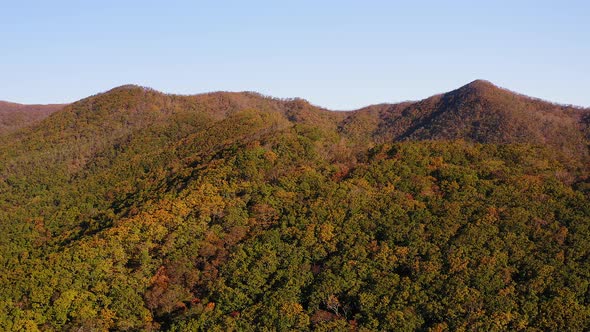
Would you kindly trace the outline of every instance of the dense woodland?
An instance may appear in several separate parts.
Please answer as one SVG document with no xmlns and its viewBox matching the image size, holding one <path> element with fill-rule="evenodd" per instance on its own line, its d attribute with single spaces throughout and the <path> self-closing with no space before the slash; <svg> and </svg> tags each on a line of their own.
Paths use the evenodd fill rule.
<svg viewBox="0 0 590 332">
<path fill-rule="evenodd" d="M 82 100 L 0 136 L 0 331 L 105 331 L 109 330 L 230 331 L 375 331 L 584 331 L 590 327 L 590 186 L 589 172 L 590 110 L 557 105 L 515 94 L 481 80 L 454 91 L 416 102 L 372 106 L 352 112 L 335 112 L 318 108 L 301 99 L 282 100 L 251 93 L 214 93 L 192 96 L 166 95 L 143 87 L 125 86 Z"/>
<path fill-rule="evenodd" d="M 58 104 L 42 105 L 25 105 L 0 101 L 0 136 L 14 132 L 22 128 L 30 126 L 46 118 L 52 113 L 57 111 L 65 107 L 65 105 Z"/>
</svg>

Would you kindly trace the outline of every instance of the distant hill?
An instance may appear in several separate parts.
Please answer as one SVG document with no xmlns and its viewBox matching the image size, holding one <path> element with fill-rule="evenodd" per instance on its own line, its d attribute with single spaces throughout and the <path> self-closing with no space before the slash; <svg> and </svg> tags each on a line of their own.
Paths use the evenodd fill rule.
<svg viewBox="0 0 590 332">
<path fill-rule="evenodd" d="M 81 111 L 87 108 L 101 111 L 122 109 L 135 110 L 137 119 L 158 113 L 157 120 L 164 121 L 173 114 L 192 113 L 209 116 L 217 120 L 247 109 L 280 114 L 292 123 L 306 123 L 324 129 L 337 129 L 339 134 L 357 143 L 363 141 L 368 144 L 408 140 L 452 140 L 459 139 L 481 143 L 528 143 L 550 146 L 572 156 L 587 156 L 590 133 L 590 109 L 557 104 L 526 96 L 498 87 L 488 81 L 476 80 L 456 90 L 427 98 L 421 101 L 374 105 L 348 112 L 330 111 L 313 105 L 302 99 L 278 99 L 251 92 L 216 92 L 190 96 L 166 95 L 151 89 L 132 85 L 125 85 L 69 105 L 24 105 L 0 101 L 0 133 L 7 133 L 37 123 L 56 111 L 66 108 L 66 113 L 75 112 L 79 118 L 90 116 L 98 119 L 96 114 L 86 114 Z M 103 114 L 105 122 L 109 122 L 109 114 Z M 151 120 L 141 119 L 142 123 Z"/>
<path fill-rule="evenodd" d="M 447 140 L 460 139 L 481 143 L 528 143 L 549 146 L 573 158 L 588 155 L 588 142 L 590 110 L 569 106 L 560 105 L 521 95 L 496 86 L 487 81 L 477 80 L 456 90 L 415 102 L 408 102 L 399 104 L 371 106 L 354 112 L 341 124 L 341 131 L 346 135 L 364 135 L 377 142 L 408 140 Z"/>
<path fill-rule="evenodd" d="M 349 112 L 330 111 L 298 98 L 279 99 L 251 92 L 216 92 L 189 96 L 166 94 L 142 86 L 126 85 L 65 105 L 29 106 L 1 103 L 0 119 L 9 119 L 0 140 L 0 331 L 261 331 L 376 331 L 584 331 L 590 324 L 590 171 L 589 166 L 590 110 L 550 103 L 505 90 L 485 81 L 475 81 L 456 90 L 414 102 L 375 105 Z"/>
<path fill-rule="evenodd" d="M 63 108 L 65 105 L 60 104 L 40 105 L 26 105 L 1 101 L 0 102 L 0 135 L 10 133 L 24 127 L 29 126 L 38 122 L 50 115 L 50 114 Z"/>
</svg>

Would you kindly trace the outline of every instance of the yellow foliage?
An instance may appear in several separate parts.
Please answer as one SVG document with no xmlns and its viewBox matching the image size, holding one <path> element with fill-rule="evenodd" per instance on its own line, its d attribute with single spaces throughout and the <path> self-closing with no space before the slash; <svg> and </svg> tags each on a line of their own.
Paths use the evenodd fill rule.
<svg viewBox="0 0 590 332">
<path fill-rule="evenodd" d="M 325 223 L 320 225 L 319 234 L 320 240 L 324 242 L 328 242 L 334 238 L 334 228 L 333 224 Z"/>
<path fill-rule="evenodd" d="M 301 304 L 299 303 L 284 303 L 281 307 L 281 312 L 287 316 L 287 317 L 291 318 L 303 312 L 303 308 Z"/>
</svg>

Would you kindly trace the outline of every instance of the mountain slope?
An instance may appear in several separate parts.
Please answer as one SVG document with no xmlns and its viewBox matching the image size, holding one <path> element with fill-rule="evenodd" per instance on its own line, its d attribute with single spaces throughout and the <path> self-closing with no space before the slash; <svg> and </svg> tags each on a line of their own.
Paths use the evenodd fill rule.
<svg viewBox="0 0 590 332">
<path fill-rule="evenodd" d="M 135 85 L 123 86 L 73 103 L 36 124 L 7 135 L 0 146 L 0 234 L 0 306 L 0 330 L 62 331 L 67 330 L 319 330 L 581 330 L 590 324 L 589 282 L 590 272 L 590 194 L 587 169 L 575 167 L 555 151 L 569 151 L 569 143 L 587 139 L 588 112 L 521 97 L 481 81 L 419 102 L 375 106 L 352 112 L 331 112 L 299 99 L 280 100 L 253 93 L 220 92 L 191 96 L 168 95 Z M 542 119 L 547 124 L 532 123 L 525 128 L 526 120 Z M 572 133 L 555 132 L 561 125 Z M 583 155 L 570 155 L 581 164 Z"/>
<path fill-rule="evenodd" d="M 469 141 L 483 143 L 522 143 L 537 144 L 552 147 L 573 159 L 581 156 L 588 157 L 588 119 L 590 110 L 558 105 L 524 96 L 497 87 L 487 81 L 477 80 L 458 89 L 444 94 L 438 95 L 416 102 L 391 105 L 378 105 L 354 112 L 341 126 L 344 133 L 348 134 L 348 127 L 354 127 L 368 117 L 373 121 L 368 131 L 373 139 L 379 142 L 403 140 L 462 139 Z"/>
<path fill-rule="evenodd" d="M 55 105 L 25 105 L 0 101 L 0 135 L 2 135 L 16 131 L 21 128 L 35 124 L 48 116 L 52 113 L 61 109 L 66 105 L 53 104 Z"/>
<path fill-rule="evenodd" d="M 321 150 L 328 150 L 337 141 L 336 124 L 343 116 L 319 109 L 302 100 L 277 100 L 250 93 L 213 93 L 194 96 L 175 96 L 136 86 L 123 86 L 69 105 L 37 125 L 9 136 L 0 147 L 0 171 L 4 176 L 6 190 L 0 203 L 9 212 L 20 206 L 14 213 L 25 210 L 31 215 L 37 210 L 40 216 L 48 216 L 59 210 L 75 210 L 71 218 L 54 223 L 50 231 L 65 239 L 83 216 L 92 216 L 96 204 L 112 204 L 101 199 L 102 195 L 130 196 L 147 182 L 155 180 L 154 168 L 164 172 L 172 168 L 183 168 L 198 158 L 205 158 L 232 144 L 291 128 L 295 132 L 309 132 L 319 138 L 330 137 Z M 86 197 L 94 203 L 82 206 L 64 206 L 63 202 L 71 201 L 73 196 Z M 12 217 L 10 224 L 20 222 L 20 218 Z"/>
</svg>

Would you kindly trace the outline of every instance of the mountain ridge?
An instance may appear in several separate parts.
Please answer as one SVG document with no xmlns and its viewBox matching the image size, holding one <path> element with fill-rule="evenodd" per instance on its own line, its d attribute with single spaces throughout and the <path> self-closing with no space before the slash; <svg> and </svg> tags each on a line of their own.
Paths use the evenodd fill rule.
<svg viewBox="0 0 590 332">
<path fill-rule="evenodd" d="M 186 96 L 160 93 L 152 89 L 126 85 L 77 101 L 41 120 L 2 136 L 0 147 L 0 234 L 0 265 L 0 330 L 148 330 L 381 330 L 582 330 L 590 321 L 588 290 L 590 228 L 590 180 L 587 160 L 589 113 L 521 97 L 479 80 L 449 92 L 414 102 L 374 106 L 344 113 L 320 108 L 302 99 L 278 99 L 254 93 L 221 92 Z"/>
<path fill-rule="evenodd" d="M 7 100 L 0 100 L 0 106 L 3 104 L 11 104 L 17 106 L 54 106 L 52 105 L 66 106 L 91 97 L 127 90 L 150 91 L 160 94 L 165 95 L 181 97 L 192 97 L 205 95 L 224 94 L 234 94 L 253 95 L 265 98 L 280 100 L 302 100 L 314 106 L 319 108 L 336 112 L 351 112 L 373 107 L 388 105 L 395 105 L 413 103 L 426 99 L 459 90 L 463 90 L 470 89 L 476 91 L 492 90 L 494 89 L 517 95 L 518 96 L 559 106 L 567 107 L 584 110 L 590 110 L 590 107 L 553 101 L 546 99 L 520 93 L 514 90 L 499 86 L 488 80 L 484 79 L 476 79 L 450 91 L 433 94 L 422 99 L 410 100 L 406 100 L 398 102 L 384 102 L 362 106 L 358 108 L 343 110 L 332 109 L 316 104 L 310 102 L 304 98 L 300 97 L 293 97 L 279 98 L 257 92 L 252 90 L 236 91 L 219 90 L 206 92 L 192 93 L 170 93 L 161 91 L 148 86 L 133 83 L 123 84 L 69 103 L 48 103 L 44 104 L 30 103 L 20 103 Z"/>
<path fill-rule="evenodd" d="M 14 132 L 20 129 L 34 124 L 46 118 L 51 114 L 64 108 L 68 104 L 22 104 L 4 101 L 0 101 L 0 135 Z"/>
<path fill-rule="evenodd" d="M 276 98 L 253 92 L 230 92 L 220 91 L 189 95 L 167 94 L 148 87 L 131 84 L 122 85 L 54 109 L 62 112 L 46 112 L 43 116 L 21 124 L 14 130 L 32 125 L 44 126 L 39 122 L 52 113 L 51 118 L 44 122 L 52 129 L 57 124 L 70 127 L 76 133 L 76 123 L 83 120 L 87 124 L 95 123 L 91 132 L 103 130 L 98 122 L 103 121 L 108 126 L 112 123 L 114 132 L 123 132 L 133 128 L 167 123 L 168 119 L 197 114 L 218 121 L 245 110 L 254 110 L 279 114 L 291 123 L 311 126 L 343 137 L 362 148 L 385 142 L 409 140 L 449 140 L 460 139 L 480 143 L 530 143 L 553 147 L 568 159 L 587 159 L 590 134 L 590 109 L 557 104 L 520 94 L 497 86 L 489 81 L 478 79 L 446 93 L 437 94 L 421 100 L 389 104 L 377 104 L 350 111 L 334 111 L 314 105 L 302 98 Z M 122 114 L 117 110 L 126 110 Z"/>
</svg>

